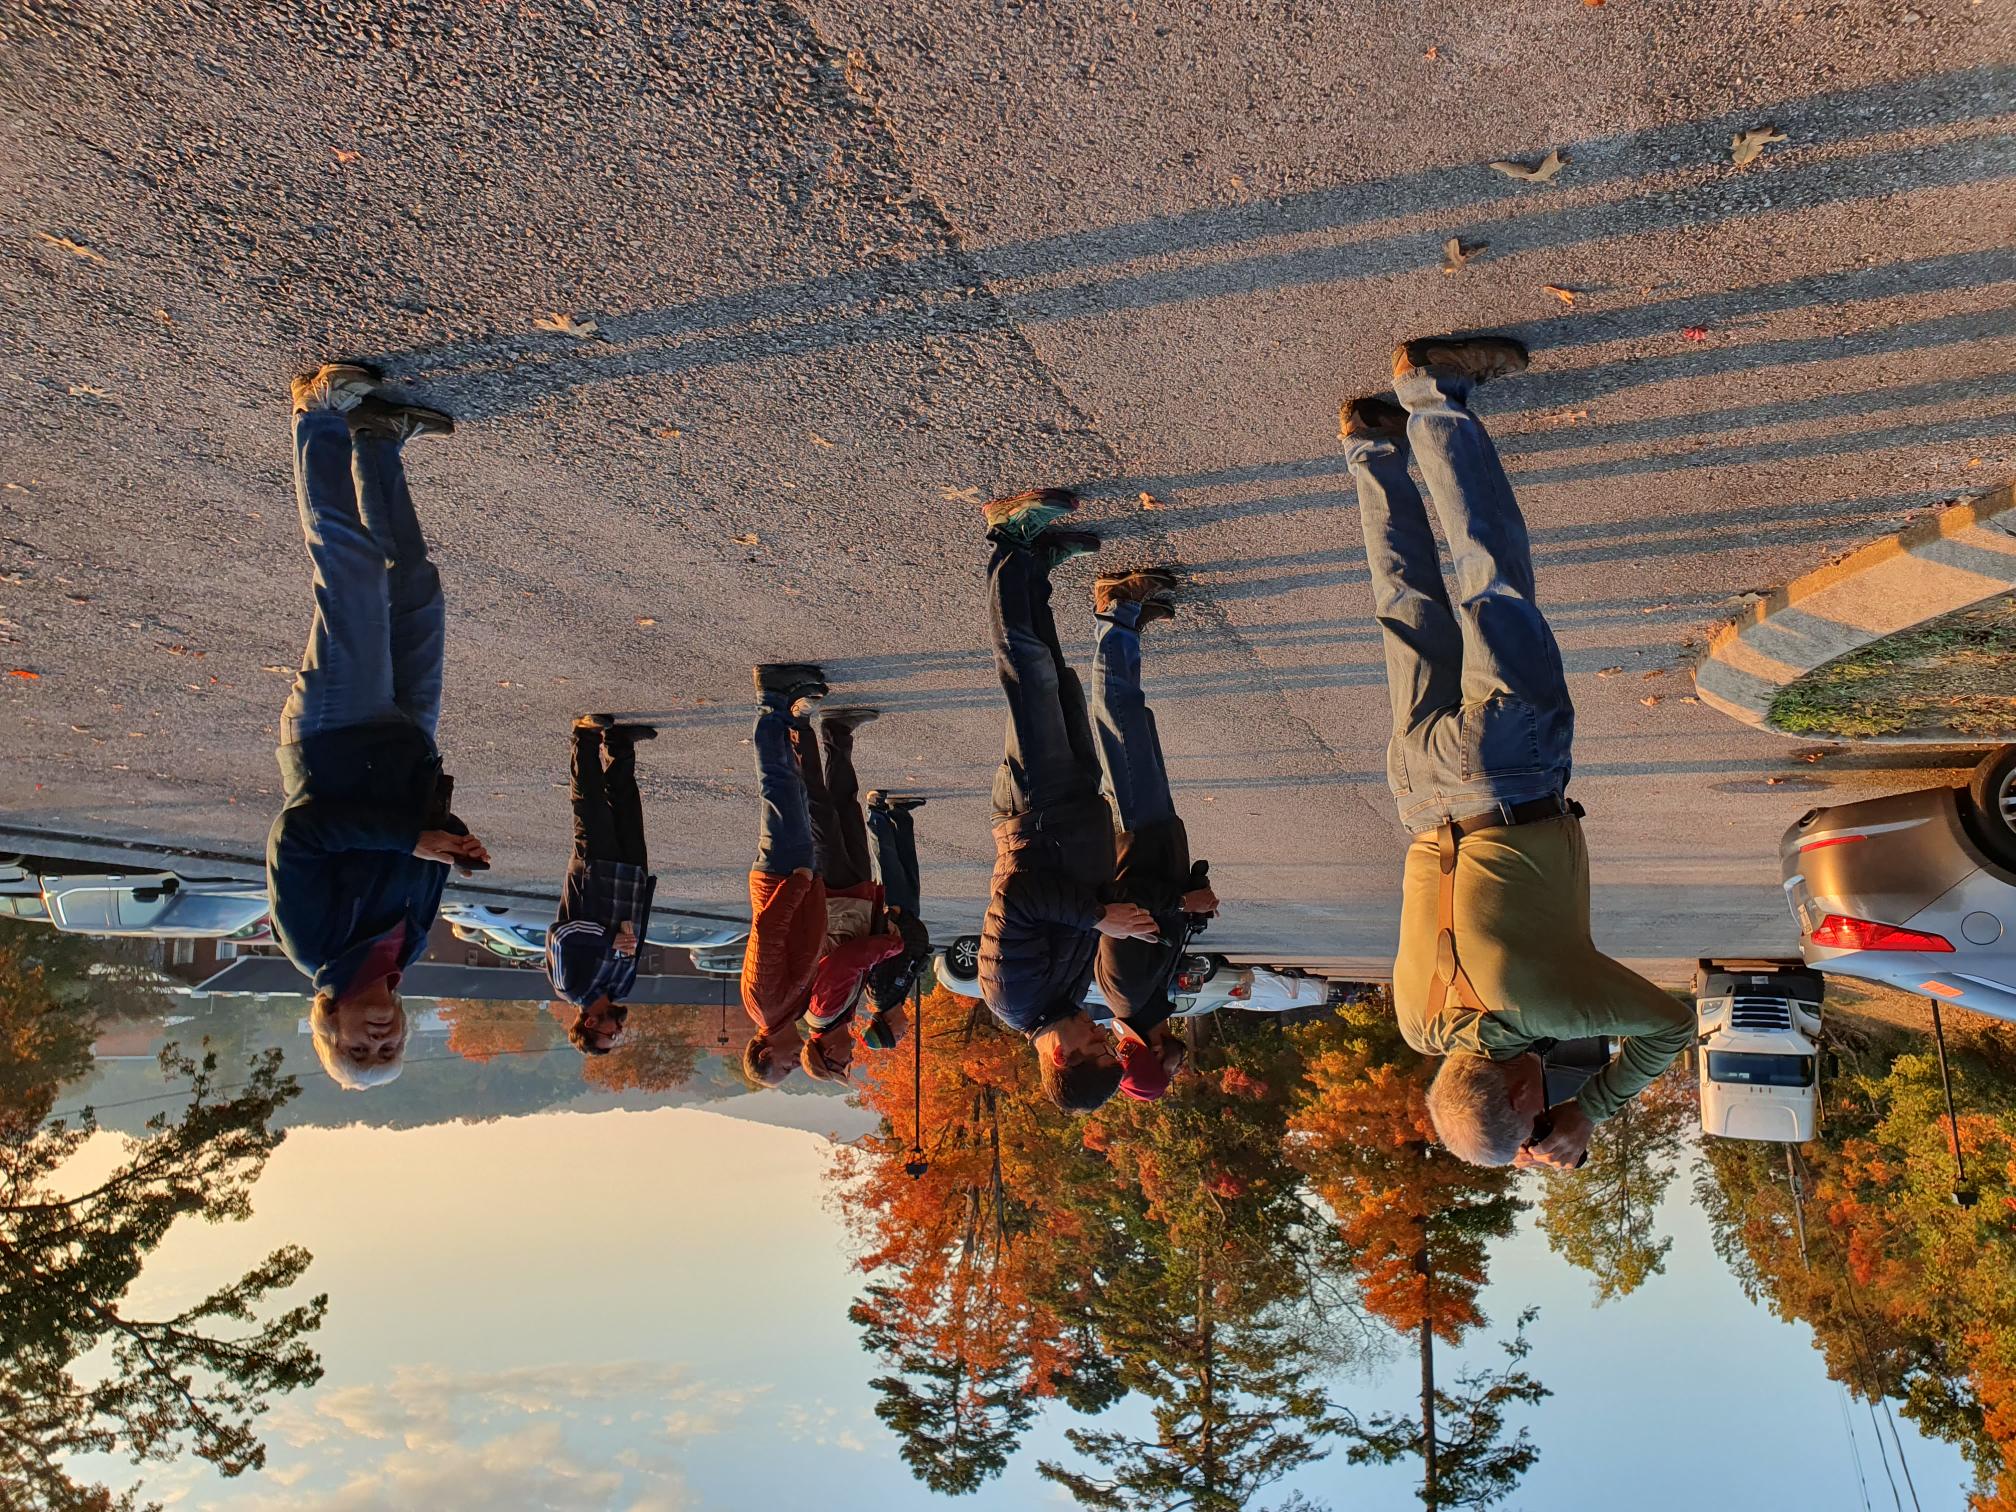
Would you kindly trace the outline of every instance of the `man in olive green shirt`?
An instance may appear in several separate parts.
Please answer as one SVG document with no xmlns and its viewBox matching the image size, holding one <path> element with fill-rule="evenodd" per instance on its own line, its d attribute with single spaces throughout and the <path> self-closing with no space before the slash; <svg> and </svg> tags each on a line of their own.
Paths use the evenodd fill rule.
<svg viewBox="0 0 2016 1512">
<path fill-rule="evenodd" d="M 1406 860 L 1401 946 L 1395 966 L 1395 997 L 1404 1037 L 1420 1052 L 1444 1057 L 1428 1099 L 1439 1140 L 1460 1158 L 1482 1165 L 1580 1163 L 1593 1128 L 1663 1071 L 1693 1038 L 1693 1019 L 1686 1007 L 1596 950 L 1589 936 L 1589 873 L 1577 807 L 1567 800 L 1574 717 L 1557 642 L 1538 604 L 1528 531 L 1494 447 L 1467 401 L 1477 385 L 1524 371 L 1527 349 L 1504 336 L 1404 341 L 1393 353 L 1393 396 L 1363 396 L 1345 404 L 1339 428 L 1356 488 L 1393 714 L 1387 773 L 1403 825 L 1416 837 Z M 1623 1051 L 1574 1098 L 1548 1111 L 1541 1056 L 1557 1038 L 1624 1036 Z M 1440 961 L 1442 844 L 1453 844 L 1452 953 Z M 1453 577 L 1445 584 L 1426 506 L 1407 469 L 1418 462 L 1450 549 Z M 1438 980 L 1451 985 L 1431 1004 Z"/>
<path fill-rule="evenodd" d="M 1435 833 L 1419 834 L 1407 853 L 1399 953 L 1394 968 L 1394 995 L 1401 1033 L 1417 1052 L 1446 1058 L 1430 1100 L 1431 1114 L 1452 1152 L 1477 1164 L 1577 1164 L 1594 1125 L 1612 1116 L 1693 1044 L 1696 1023 L 1690 1007 L 1596 949 L 1590 935 L 1588 858 L 1579 819 L 1571 814 L 1540 822 L 1476 829 L 1463 838 L 1457 852 L 1454 911 L 1459 960 L 1485 1010 L 1429 1005 L 1438 931 L 1439 860 Z M 1597 1035 L 1624 1037 L 1619 1054 L 1569 1101 L 1552 1110 L 1553 1135 L 1541 1146 L 1525 1150 L 1534 1117 L 1545 1109 L 1542 1054 L 1550 1042 Z M 1465 1119 L 1461 1106 L 1466 1083 L 1482 1096 L 1483 1110 Z"/>
</svg>

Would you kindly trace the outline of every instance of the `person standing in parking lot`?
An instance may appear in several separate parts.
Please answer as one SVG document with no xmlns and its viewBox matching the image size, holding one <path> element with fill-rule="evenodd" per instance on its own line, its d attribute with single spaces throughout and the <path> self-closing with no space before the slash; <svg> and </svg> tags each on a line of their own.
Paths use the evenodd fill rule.
<svg viewBox="0 0 2016 1512">
<path fill-rule="evenodd" d="M 1497 454 L 1468 400 L 1477 385 L 1525 370 L 1525 347 L 1504 337 L 1407 340 L 1393 352 L 1394 396 L 1361 396 L 1344 405 L 1340 430 L 1357 490 L 1393 714 L 1387 771 L 1403 825 L 1415 836 L 1406 856 L 1400 946 L 1393 973 L 1399 1026 L 1417 1052 L 1443 1057 L 1429 1094 L 1429 1111 L 1444 1146 L 1471 1164 L 1576 1166 L 1585 1156 L 1594 1125 L 1617 1112 L 1693 1042 L 1692 1009 L 1596 949 L 1590 935 L 1588 858 L 1577 805 L 1567 799 L 1574 717 L 1559 649 L 1538 603 L 1528 532 Z M 1619 1054 L 1566 1103 L 1547 1108 L 1542 1056 L 1554 1041 L 1596 1035 L 1622 1037 Z M 1419 462 L 1452 555 L 1456 595 L 1444 584 L 1425 506 L 1407 471 L 1410 452 Z"/>
<path fill-rule="evenodd" d="M 921 879 L 912 813 L 928 801 L 920 796 L 873 790 L 867 796 L 867 824 L 872 846 L 876 880 L 884 892 L 888 924 L 901 938 L 901 949 L 876 964 L 866 975 L 872 1014 L 861 1028 L 861 1040 L 872 1049 L 887 1049 L 899 1044 L 908 1020 L 908 999 L 931 949 L 928 929 L 921 916 Z"/>
<path fill-rule="evenodd" d="M 646 938 L 656 877 L 650 876 L 635 762 L 635 743 L 655 738 L 657 731 L 648 725 L 617 725 L 609 715 L 591 715 L 575 723 L 572 742 L 571 796 L 574 824 L 573 852 L 564 879 L 561 907 L 547 938 L 547 966 L 556 993 L 579 1009 L 568 1032 L 570 1041 L 584 1054 L 608 1054 L 624 1027 L 628 1011 L 624 1002 L 636 984 L 638 952 Z"/>
<path fill-rule="evenodd" d="M 268 835 L 267 874 L 273 929 L 285 953 L 313 982 L 310 1028 L 323 1067 L 344 1088 L 356 1090 L 394 1080 L 402 1068 L 407 1026 L 397 986 L 405 969 L 425 950 L 451 865 L 469 872 L 489 865 L 488 851 L 449 810 L 452 788 L 435 745 L 443 692 L 445 613 L 442 591 L 406 482 L 400 449 L 412 437 L 449 434 L 454 422 L 439 410 L 391 401 L 378 391 L 378 374 L 362 365 L 332 362 L 292 382 L 294 466 L 300 524 L 312 567 L 313 614 L 307 647 L 281 716 L 278 752 L 285 802 Z"/>
<path fill-rule="evenodd" d="M 1075 493 L 1045 488 L 994 501 L 984 508 L 994 550 L 988 568 L 990 615 L 997 671 L 1008 705 L 1005 752 L 993 786 L 994 832 L 997 855 L 978 959 L 982 996 L 999 1021 L 1030 1039 L 1046 1095 L 1067 1112 L 1099 1108 L 1118 1088 L 1123 1070 L 1115 1046 L 1083 1007 L 1100 935 L 1155 939 L 1156 923 L 1144 908 L 1108 898 L 1116 863 L 1112 810 L 1101 794 L 1101 768 L 1081 685 L 1065 661 L 1052 612 L 1050 573 L 1058 563 L 1098 547 L 1096 536 L 1051 528 L 1079 505 Z"/>
<path fill-rule="evenodd" d="M 1166 568 L 1101 573 L 1094 585 L 1095 643 L 1092 718 L 1103 783 L 1118 828 L 1114 899 L 1144 908 L 1156 926 L 1153 938 L 1102 935 L 1097 944 L 1094 974 L 1113 1018 L 1111 1026 L 1122 1067 L 1120 1091 L 1140 1101 L 1159 1099 L 1186 1058 L 1187 1046 L 1167 1025 L 1175 1010 L 1174 983 L 1189 938 L 1218 908 L 1204 861 L 1191 861 L 1186 829 L 1176 810 L 1157 725 L 1141 685 L 1141 632 L 1147 625 L 1173 618 L 1176 576 Z"/>
</svg>

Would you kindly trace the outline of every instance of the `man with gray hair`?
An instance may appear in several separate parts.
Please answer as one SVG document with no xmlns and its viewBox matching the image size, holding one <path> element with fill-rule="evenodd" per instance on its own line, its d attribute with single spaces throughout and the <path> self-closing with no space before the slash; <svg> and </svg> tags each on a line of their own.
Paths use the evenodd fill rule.
<svg viewBox="0 0 2016 1512">
<path fill-rule="evenodd" d="M 1406 858 L 1394 996 L 1401 1032 L 1417 1052 L 1444 1058 L 1427 1098 L 1441 1143 L 1471 1164 L 1576 1167 L 1585 1157 L 1594 1125 L 1616 1113 L 1693 1042 L 1692 1009 L 1596 949 L 1589 932 L 1589 868 L 1578 806 L 1567 799 L 1574 717 L 1557 643 L 1538 606 L 1528 533 L 1496 451 L 1467 400 L 1475 386 L 1525 369 L 1525 347 L 1504 336 L 1407 340 L 1393 352 L 1394 397 L 1362 396 L 1344 405 L 1340 430 L 1357 491 L 1392 706 L 1388 780 L 1413 841 Z M 1570 1100 L 1547 1108 L 1542 1058 L 1560 1039 L 1621 1036 L 1621 1051 Z M 1423 498 L 1407 474 L 1410 452 L 1418 458 L 1451 552 L 1456 594 L 1445 586 Z"/>
</svg>

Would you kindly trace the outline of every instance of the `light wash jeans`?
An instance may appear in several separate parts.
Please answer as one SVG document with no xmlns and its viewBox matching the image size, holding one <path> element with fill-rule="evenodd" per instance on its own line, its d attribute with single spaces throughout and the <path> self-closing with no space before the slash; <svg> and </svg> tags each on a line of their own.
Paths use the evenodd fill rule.
<svg viewBox="0 0 2016 1512">
<path fill-rule="evenodd" d="M 409 718 L 434 740 L 440 716 L 444 676 L 445 610 L 439 575 L 430 560 L 404 475 L 396 441 L 353 435 L 344 414 L 320 410 L 294 416 L 295 472 L 300 523 L 313 570 L 314 612 L 308 644 L 281 718 L 281 744 L 292 744 L 329 730 Z"/>
<path fill-rule="evenodd" d="M 1403 826 L 1414 832 L 1564 791 L 1570 776 L 1574 715 L 1558 645 L 1538 605 L 1527 529 L 1494 446 L 1467 402 L 1473 383 L 1464 377 L 1417 373 L 1395 382 L 1395 394 L 1409 412 L 1405 442 L 1351 437 L 1344 446 L 1357 491 L 1393 711 L 1387 770 Z M 1453 559 L 1455 596 L 1445 586 L 1423 499 L 1407 474 L 1410 449 L 1419 462 Z"/>
</svg>

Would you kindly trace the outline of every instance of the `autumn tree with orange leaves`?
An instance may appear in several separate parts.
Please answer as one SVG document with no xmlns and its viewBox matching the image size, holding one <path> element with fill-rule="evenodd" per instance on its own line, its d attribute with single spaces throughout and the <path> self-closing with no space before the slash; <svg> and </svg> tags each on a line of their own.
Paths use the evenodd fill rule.
<svg viewBox="0 0 2016 1512">
<path fill-rule="evenodd" d="M 1809 1324 L 1832 1377 L 1869 1402 L 1891 1397 L 1926 1434 L 1958 1444 L 1978 1476 L 1969 1504 L 1979 1512 L 2016 1512 L 2016 1185 L 2016 1030 L 1980 1021 L 1962 1027 L 1951 1046 L 1958 1133 L 1975 1201 L 1955 1202 L 1953 1156 L 1935 1057 L 1913 1038 L 1882 1042 L 1830 1081 L 1823 1136 L 1797 1149 L 1789 1164 L 1779 1148 L 1709 1140 L 1696 1194 L 1710 1221 L 1716 1245 L 1749 1295 L 1766 1300 L 1776 1315 Z"/>
<path fill-rule="evenodd" d="M 533 1054 L 548 1051 L 564 1039 L 546 1005 L 538 1002 L 441 999 L 437 1014 L 448 1027 L 447 1048 L 464 1059 L 484 1065 L 500 1056 Z"/>
<path fill-rule="evenodd" d="M 1435 1340 L 1453 1344 L 1485 1320 L 1477 1301 L 1487 1278 L 1488 1244 L 1511 1233 L 1523 1204 L 1514 1194 L 1516 1171 L 1469 1166 L 1436 1144 L 1425 1096 L 1436 1065 L 1407 1050 L 1383 1001 L 1374 1001 L 1302 1030 L 1306 1068 L 1301 1100 L 1290 1121 L 1296 1160 L 1336 1222 L 1368 1312 L 1416 1342 L 1421 1364 L 1420 1417 L 1409 1433 L 1389 1414 L 1368 1425 L 1348 1422 L 1356 1459 L 1421 1455 L 1423 1506 L 1486 1505 L 1504 1495 L 1536 1456 L 1522 1431 L 1511 1446 L 1472 1437 L 1460 1441 L 1460 1458 L 1437 1439 L 1437 1416 L 1460 1405 L 1434 1383 Z M 1503 1401 L 1536 1400 L 1547 1393 L 1517 1366 L 1524 1352 L 1515 1340 L 1513 1362 L 1504 1379 L 1465 1384 Z"/>
</svg>

